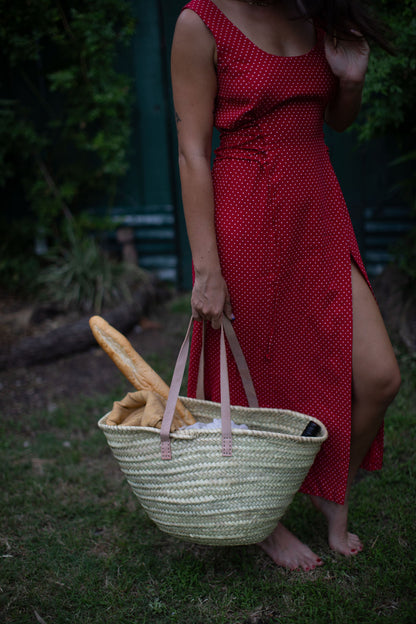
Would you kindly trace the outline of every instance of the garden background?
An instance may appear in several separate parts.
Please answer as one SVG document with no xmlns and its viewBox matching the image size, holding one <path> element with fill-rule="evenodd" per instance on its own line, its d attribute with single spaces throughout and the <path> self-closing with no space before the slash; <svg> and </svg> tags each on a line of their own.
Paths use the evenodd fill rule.
<svg viewBox="0 0 416 624">
<path fill-rule="evenodd" d="M 87 320 L 92 313 L 101 313 L 129 337 L 133 345 L 168 382 L 189 314 L 190 267 L 178 186 L 168 66 L 170 39 L 181 2 L 104 0 L 81 1 L 19 0 L 11 4 L 0 1 L 1 78 L 0 83 L 0 436 L 2 479 L 0 523 L 0 615 L 4 623 L 54 622 L 210 622 L 214 623 L 307 622 L 413 622 L 415 606 L 414 473 L 416 370 L 416 235 L 413 226 L 415 204 L 416 2 L 383 0 L 376 4 L 394 33 L 395 57 L 373 48 L 361 115 L 352 132 L 341 136 L 328 132 L 327 139 L 367 265 L 402 367 L 403 387 L 387 418 L 385 469 L 379 474 L 361 475 L 354 489 L 352 524 L 367 546 L 359 557 L 345 561 L 329 551 L 323 539 L 324 525 L 302 497 L 296 497 L 286 523 L 324 557 L 325 566 L 309 575 L 278 570 L 257 548 L 206 548 L 178 542 L 158 532 L 142 512 L 119 471 L 95 422 L 130 388 L 109 359 L 93 343 Z"/>
</svg>

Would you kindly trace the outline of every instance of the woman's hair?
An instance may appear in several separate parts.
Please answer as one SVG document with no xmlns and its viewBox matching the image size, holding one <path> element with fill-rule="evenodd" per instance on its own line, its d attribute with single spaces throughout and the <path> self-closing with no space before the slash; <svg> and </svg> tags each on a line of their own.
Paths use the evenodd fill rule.
<svg viewBox="0 0 416 624">
<path fill-rule="evenodd" d="M 389 28 L 378 19 L 372 10 L 371 2 L 364 0 L 297 0 L 299 8 L 304 16 L 309 19 L 312 19 L 330 35 L 335 35 L 340 38 L 355 38 L 350 29 L 356 29 L 367 39 L 372 40 L 389 53 L 394 54 L 394 47 L 388 42 L 391 35 Z"/>
</svg>

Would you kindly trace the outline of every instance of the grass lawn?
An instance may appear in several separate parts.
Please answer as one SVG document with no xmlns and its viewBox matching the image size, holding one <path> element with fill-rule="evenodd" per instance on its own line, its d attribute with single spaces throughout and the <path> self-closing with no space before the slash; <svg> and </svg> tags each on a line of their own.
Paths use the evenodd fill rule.
<svg viewBox="0 0 416 624">
<path fill-rule="evenodd" d="M 365 541 L 365 551 L 349 561 L 331 552 L 325 542 L 325 524 L 306 499 L 298 494 L 286 517 L 286 524 L 325 560 L 325 565 L 311 573 L 291 572 L 277 568 L 256 546 L 224 548 L 199 546 L 177 541 L 162 533 L 148 520 L 121 474 L 96 423 L 120 395 L 119 389 L 93 400 L 80 398 L 51 412 L 27 413 L 19 421 L 0 415 L 1 478 L 0 510 L 0 622 L 7 624 L 47 623 L 112 624 L 182 623 L 219 624 L 279 623 L 302 624 L 412 623 L 416 621 L 415 481 L 416 358 L 400 355 L 403 378 L 402 390 L 387 416 L 385 466 L 382 472 L 365 475 L 354 487 L 351 504 L 351 528 Z M 169 381 L 173 354 L 156 354 L 148 361 Z"/>
</svg>

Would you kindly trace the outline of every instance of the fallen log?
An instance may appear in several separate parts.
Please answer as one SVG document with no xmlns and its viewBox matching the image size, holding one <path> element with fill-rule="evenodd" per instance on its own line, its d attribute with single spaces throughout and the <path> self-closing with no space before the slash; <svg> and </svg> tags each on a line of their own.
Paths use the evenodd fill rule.
<svg viewBox="0 0 416 624">
<path fill-rule="evenodd" d="M 97 344 L 89 326 L 89 319 L 92 314 L 79 320 L 57 328 L 45 334 L 31 337 L 27 337 L 14 344 L 5 352 L 0 352 L 0 370 L 5 369 L 33 365 L 43 362 L 52 361 L 67 355 L 85 350 Z M 131 302 L 122 304 L 110 310 L 101 312 L 103 317 L 114 327 L 123 333 L 128 333 L 148 311 L 151 306 L 169 298 L 170 294 L 157 280 L 153 279 L 146 283 L 134 294 Z"/>
</svg>

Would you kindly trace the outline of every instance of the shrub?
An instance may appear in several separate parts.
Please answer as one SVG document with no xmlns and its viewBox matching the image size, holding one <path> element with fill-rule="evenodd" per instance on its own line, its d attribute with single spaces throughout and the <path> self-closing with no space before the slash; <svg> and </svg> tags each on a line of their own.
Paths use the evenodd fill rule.
<svg viewBox="0 0 416 624">
<path fill-rule="evenodd" d="M 120 46 L 129 42 L 136 26 L 128 0 L 109 0 L 71 1 L 37 0 L 37 2 L 1 2 L 0 7 L 0 43 L 2 50 L 6 50 L 4 78 L 0 87 L 8 96 L 0 100 L 0 188 L 8 182 L 23 187 L 25 199 L 38 223 L 47 228 L 55 228 L 62 215 L 82 210 L 91 194 L 104 192 L 109 202 L 118 178 L 127 170 L 131 106 L 130 79 L 117 71 L 115 65 Z"/>
<path fill-rule="evenodd" d="M 104 307 L 111 306 L 119 303 L 132 301 L 132 295 L 135 289 L 147 280 L 147 273 L 135 265 L 112 260 L 101 248 L 95 238 L 86 235 L 69 224 L 66 229 L 68 243 L 59 245 L 47 255 L 48 265 L 41 270 L 37 281 L 43 297 L 58 304 L 66 309 L 74 309 L 87 313 L 100 313 Z"/>
</svg>

